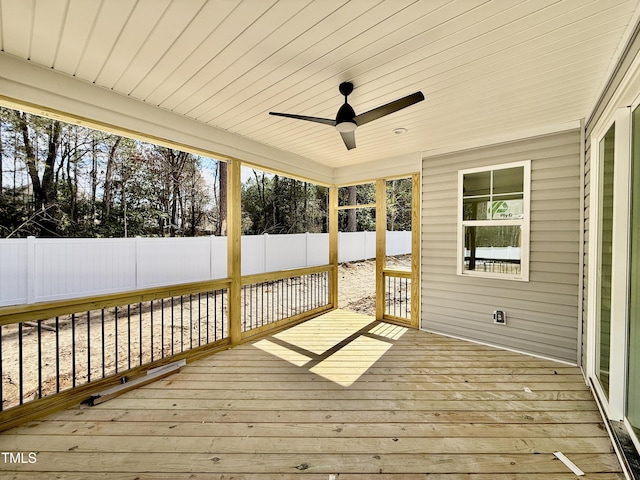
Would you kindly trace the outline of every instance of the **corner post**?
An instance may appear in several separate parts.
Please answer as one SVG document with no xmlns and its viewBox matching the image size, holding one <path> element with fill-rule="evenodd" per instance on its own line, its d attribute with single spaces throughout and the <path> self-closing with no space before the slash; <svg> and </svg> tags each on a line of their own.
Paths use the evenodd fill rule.
<svg viewBox="0 0 640 480">
<path fill-rule="evenodd" d="M 411 206 L 412 224 L 411 271 L 411 317 L 410 321 L 412 327 L 419 328 L 420 320 L 420 272 L 421 258 L 420 260 L 421 234 L 420 216 L 421 208 L 420 202 L 421 196 L 421 173 L 414 173 L 412 176 L 412 195 Z"/>
<path fill-rule="evenodd" d="M 241 339 L 241 226 L 241 181 L 240 176 L 241 162 L 232 158 L 228 161 L 227 174 L 227 252 L 227 275 L 230 280 L 228 295 L 228 315 L 230 340 L 232 344 L 238 344 Z"/>
<path fill-rule="evenodd" d="M 385 306 L 385 297 L 384 270 L 386 266 L 386 231 L 387 227 L 386 223 L 386 183 L 385 179 L 378 179 L 376 182 L 376 320 L 382 320 L 384 316 Z"/>
<path fill-rule="evenodd" d="M 329 263 L 332 267 L 330 274 L 330 302 L 333 308 L 338 308 L 338 187 L 334 185 L 329 187 Z"/>
</svg>

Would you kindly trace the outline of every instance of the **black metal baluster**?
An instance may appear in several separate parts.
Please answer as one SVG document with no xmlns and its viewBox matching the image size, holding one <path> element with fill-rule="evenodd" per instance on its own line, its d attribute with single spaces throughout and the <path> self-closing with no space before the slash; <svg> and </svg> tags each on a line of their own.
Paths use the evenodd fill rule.
<svg viewBox="0 0 640 480">
<path fill-rule="evenodd" d="M 190 335 L 189 334 L 190 342 L 190 349 L 194 348 L 193 347 L 193 317 L 192 298 L 192 294 L 189 294 L 189 315 Z"/>
<path fill-rule="evenodd" d="M 56 336 L 56 393 L 60 392 L 60 360 L 59 337 L 59 317 L 56 316 L 55 320 Z"/>
<path fill-rule="evenodd" d="M 272 299 L 272 322 L 276 322 L 279 318 L 278 309 L 278 298 L 279 284 L 279 280 L 275 280 L 272 284 L 272 293 L 271 297 Z"/>
<path fill-rule="evenodd" d="M 222 316 L 221 320 L 222 332 L 222 338 L 229 336 L 230 329 L 228 308 L 229 300 L 229 289 L 227 288 L 222 291 L 221 298 L 221 312 Z M 225 334 L 224 329 L 226 325 L 227 329 Z M 227 304 L 225 308 L 225 306 L 225 300 Z"/>
<path fill-rule="evenodd" d="M 174 297 L 171 297 L 171 353 L 173 356 L 174 352 Z"/>
<path fill-rule="evenodd" d="M 221 338 L 225 338 L 224 332 L 225 322 L 226 316 L 224 306 L 224 301 L 226 289 L 218 291 L 220 292 L 221 314 L 220 320 L 221 326 L 220 324 L 221 330 Z M 217 330 L 218 326 L 217 313 L 217 293 L 214 297 L 214 303 L 216 304 L 214 310 L 216 316 L 214 320 L 215 326 L 215 338 L 217 341 Z"/>
<path fill-rule="evenodd" d="M 409 280 L 407 279 L 405 279 L 404 285 L 405 289 L 404 298 L 404 318 L 407 318 L 407 314 L 408 296 L 408 292 Z"/>
<path fill-rule="evenodd" d="M 76 359 L 75 336 L 75 314 L 72 314 L 71 320 L 72 332 L 72 387 L 76 387 Z"/>
<path fill-rule="evenodd" d="M 164 358 L 164 306 L 164 299 L 161 299 L 161 358 Z"/>
<path fill-rule="evenodd" d="M 140 302 L 139 305 L 139 365 L 141 366 L 143 363 L 143 321 L 142 302 Z"/>
<path fill-rule="evenodd" d="M 150 300 L 150 342 L 151 358 L 151 362 L 153 362 L 155 357 L 154 354 L 154 321 L 153 300 Z"/>
<path fill-rule="evenodd" d="M 210 316 L 209 303 L 209 298 L 210 292 L 206 292 L 206 339 L 207 345 L 209 342 L 209 334 L 210 324 L 209 320 Z M 215 292 L 213 292 L 214 298 L 214 325 L 215 323 Z M 214 335 L 215 337 L 215 333 L 214 331 Z"/>
<path fill-rule="evenodd" d="M 199 291 L 198 296 L 198 346 L 201 346 L 201 338 L 202 340 L 201 333 L 201 294 Z"/>
<path fill-rule="evenodd" d="M 246 325 L 247 321 L 247 288 L 246 286 L 242 286 L 242 316 L 243 332 L 248 330 L 247 329 Z"/>
<path fill-rule="evenodd" d="M 262 283 L 260 284 L 261 288 L 261 295 L 263 302 L 263 310 L 262 314 L 260 318 L 260 326 L 264 325 L 265 321 L 265 318 L 269 319 L 268 318 L 269 313 L 268 312 L 269 305 L 268 300 L 268 296 L 265 296 L 265 285 L 266 284 Z M 266 300 L 266 312 L 265 314 L 264 308 L 264 304 Z M 257 323 L 256 321 L 256 325 L 257 327 Z"/>
<path fill-rule="evenodd" d="M 90 326 L 90 311 L 88 311 L 87 314 L 87 383 L 91 381 L 91 352 L 90 347 L 91 343 Z"/>
<path fill-rule="evenodd" d="M 127 306 L 127 336 L 128 334 L 127 341 L 127 359 L 128 369 L 131 369 L 131 306 L 129 303 Z"/>
<path fill-rule="evenodd" d="M 23 324 L 19 322 L 18 327 L 18 348 L 19 356 L 18 360 L 19 366 L 18 364 L 19 370 L 19 404 L 22 405 L 23 403 L 23 341 L 22 343 L 23 337 Z"/>
<path fill-rule="evenodd" d="M 119 368 L 118 361 L 118 342 L 119 344 L 118 335 L 118 306 L 114 307 L 114 318 L 115 316 L 114 325 L 115 330 L 114 334 L 115 338 L 114 337 L 115 353 L 115 373 L 118 373 Z"/>
<path fill-rule="evenodd" d="M 42 381 L 42 320 L 39 319 L 37 323 L 38 348 L 38 398 L 42 398 L 43 394 Z"/>
<path fill-rule="evenodd" d="M 104 309 L 105 308 L 101 309 L 101 318 L 102 352 L 102 378 L 105 378 L 105 349 L 106 345 L 105 332 L 105 316 Z"/>
</svg>

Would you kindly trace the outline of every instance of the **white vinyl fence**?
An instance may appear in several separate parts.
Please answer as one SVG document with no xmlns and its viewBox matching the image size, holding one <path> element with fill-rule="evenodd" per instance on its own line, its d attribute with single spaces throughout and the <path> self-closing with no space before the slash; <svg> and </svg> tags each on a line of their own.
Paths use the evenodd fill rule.
<svg viewBox="0 0 640 480">
<path fill-rule="evenodd" d="M 227 276 L 227 238 L 211 236 L 190 238 L 64 239 L 0 239 L 0 306 L 66 299 L 153 287 L 223 278 Z M 327 265 L 329 256 L 328 234 L 308 234 L 242 236 L 242 275 L 321 265 Z M 370 232 L 339 233 L 339 262 L 362 260 L 375 257 L 375 232 Z M 411 232 L 387 232 L 387 255 L 397 255 L 411 253 Z"/>
</svg>

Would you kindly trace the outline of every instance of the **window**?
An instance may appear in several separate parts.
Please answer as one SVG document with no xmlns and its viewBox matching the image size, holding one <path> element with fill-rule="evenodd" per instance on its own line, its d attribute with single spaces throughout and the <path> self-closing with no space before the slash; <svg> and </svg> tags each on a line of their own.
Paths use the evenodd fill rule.
<svg viewBox="0 0 640 480">
<path fill-rule="evenodd" d="M 530 161 L 458 171 L 459 202 L 458 219 L 458 274 L 520 280 L 528 281 Z"/>
</svg>

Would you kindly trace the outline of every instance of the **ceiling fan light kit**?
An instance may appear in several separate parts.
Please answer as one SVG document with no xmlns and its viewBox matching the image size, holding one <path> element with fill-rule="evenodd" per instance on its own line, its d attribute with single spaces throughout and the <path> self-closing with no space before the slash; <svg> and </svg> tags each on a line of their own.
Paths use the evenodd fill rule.
<svg viewBox="0 0 640 480">
<path fill-rule="evenodd" d="M 335 120 L 317 117 L 275 112 L 268 112 L 272 115 L 302 120 L 334 126 L 340 134 L 347 149 L 350 150 L 356 147 L 355 138 L 355 131 L 357 127 L 415 104 L 424 100 L 424 95 L 420 91 L 368 111 L 360 115 L 356 115 L 354 110 L 348 103 L 347 98 L 354 88 L 352 82 L 342 82 L 339 87 L 340 93 L 345 97 L 345 101 L 338 111 Z M 395 129 L 394 133 L 403 133 L 407 131 L 406 129 Z"/>
</svg>

